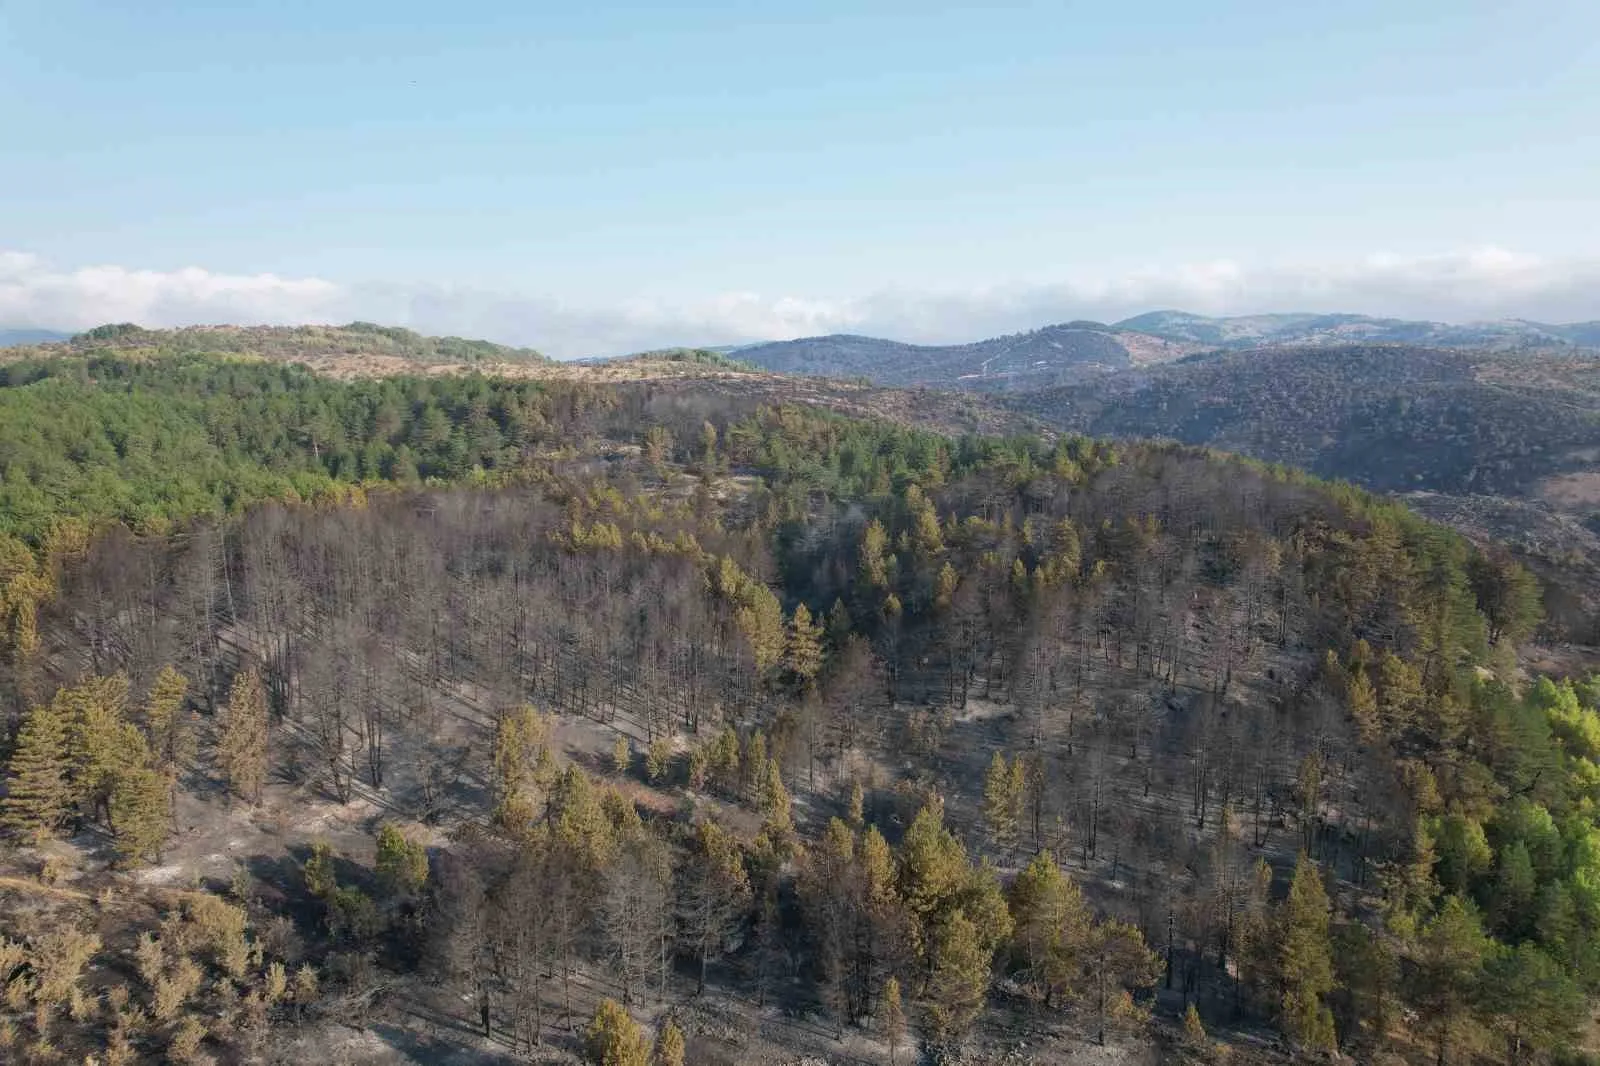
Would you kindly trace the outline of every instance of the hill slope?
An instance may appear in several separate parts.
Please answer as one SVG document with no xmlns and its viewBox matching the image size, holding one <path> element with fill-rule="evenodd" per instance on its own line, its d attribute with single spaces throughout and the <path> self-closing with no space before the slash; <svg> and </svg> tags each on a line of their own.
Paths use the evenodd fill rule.
<svg viewBox="0 0 1600 1066">
<path fill-rule="evenodd" d="M 1443 1009 L 1418 977 L 1451 894 L 1487 901 L 1473 936 L 1550 953 L 1529 963 L 1569 1021 L 1598 986 L 1593 919 L 1567 902 L 1600 877 L 1591 848 L 1596 691 L 1489 684 L 1536 622 L 1520 570 L 1371 495 L 1175 445 L 944 437 L 871 419 L 736 400 L 720 376 L 595 384 L 471 374 L 344 382 L 250 359 L 136 356 L 53 360 L 58 375 L 0 386 L 29 398 L 40 453 L 0 460 L 82 466 L 87 500 L 168 498 L 170 511 L 86 514 L 41 491 L 23 545 L 0 536 L 0 722 L 10 726 L 0 895 L 7 1037 L 83 1056 L 121 1041 L 128 1061 L 183 1061 L 199 1041 L 229 1061 L 374 1025 L 426 1061 L 463 1061 L 493 1040 L 575 1052 L 574 1025 L 609 994 L 650 1020 L 675 1012 L 696 1062 L 789 1063 L 804 1057 L 890 1062 L 872 1006 L 903 973 L 912 1055 L 962 1047 L 995 1062 L 1025 1033 L 1041 1066 L 1077 1061 L 1098 1031 L 1120 1061 L 1149 1061 L 1191 1003 L 1241 1064 L 1285 1057 L 1249 1049 L 1281 1018 L 1289 882 L 1329 886 L 1312 944 L 1326 956 L 1339 1038 L 1360 1062 L 1418 1043 Z M 1408 963 L 1372 1004 L 1364 958 L 1327 940 L 1330 910 L 1341 938 Z M 168 478 L 181 455 L 214 449 L 192 495 Z M 1483 1026 L 1516 1024 L 1518 1001 L 1472 1000 Z M 1529 898 L 1567 923 L 1531 937 L 1522 924 Z M 1136 993 L 1157 1022 L 1094 1005 Z M 73 536 L 64 518 L 99 518 L 97 536 Z M 1468 864 L 1457 841 L 1492 841 Z"/>
<path fill-rule="evenodd" d="M 193 515 L 221 515 L 266 498 L 335 496 L 350 484 L 377 480 L 462 479 L 474 471 L 491 477 L 526 462 L 535 436 L 557 407 L 611 406 L 625 398 L 684 420 L 691 431 L 710 420 L 737 418 L 764 405 L 793 405 L 957 435 L 1008 432 L 1034 422 L 976 396 L 892 390 L 861 384 L 753 372 L 684 352 L 584 366 L 540 361 L 482 364 L 416 363 L 394 355 L 351 354 L 346 331 L 298 330 L 119 332 L 108 346 L 86 336 L 68 344 L 13 350 L 0 363 L 0 530 L 39 543 L 62 516 L 160 530 Z M 451 343 L 401 337 L 425 355 Z M 218 336 L 236 346 L 220 353 L 204 350 Z M 309 363 L 287 359 L 316 350 Z"/>
<path fill-rule="evenodd" d="M 1278 347 L 1215 355 L 1006 398 L 1006 404 L 1070 431 L 1125 437 L 1159 437 L 1215 447 L 1304 468 L 1322 476 L 1349 479 L 1381 491 L 1413 490 L 1522 496 L 1577 489 L 1569 480 L 1595 468 L 1600 446 L 1600 359 L 1528 359 L 1392 345 L 1343 347 Z"/>
<path fill-rule="evenodd" d="M 536 363 L 350 380 L 242 352 L 206 355 L 148 333 L 125 350 L 67 346 L 0 368 L 0 732 L 10 739 L 0 799 L 0 1056 L 78 1060 L 115 1047 L 122 1062 L 316 1058 L 397 1063 L 399 1053 L 343 1054 L 357 1034 L 415 1050 L 409 1061 L 477 1061 L 491 1044 L 571 1059 L 580 1019 L 612 994 L 643 1019 L 676 1018 L 694 1063 L 891 1062 L 877 1003 L 904 977 L 907 1057 L 1008 1062 L 1022 1032 L 1039 1066 L 1078 1061 L 1096 1032 L 1114 1044 L 1094 1061 L 1166 1061 L 1191 1004 L 1234 1063 L 1301 1061 L 1262 1046 L 1267 1026 L 1301 1039 L 1280 992 L 1308 944 L 1329 974 L 1311 998 L 1356 1061 L 1407 1053 L 1451 1018 L 1505 1031 L 1524 1024 L 1522 998 L 1478 996 L 1442 1006 L 1429 967 L 1447 921 L 1512 991 L 1537 986 L 1551 1048 L 1570 1042 L 1600 984 L 1600 913 L 1584 905 L 1600 875 L 1594 844 L 1600 688 L 1516 680 L 1537 622 L 1536 586 L 1518 566 L 1367 492 L 1178 445 L 944 435 L 840 410 L 979 400 L 753 373 L 690 351 L 585 368 Z M 1363 372 L 1403 390 L 1513 387 L 1449 352 L 1383 359 Z M 1336 410 L 1330 352 L 1299 352 L 1300 392 Z M 1216 373 L 1228 356 L 1158 372 Z"/>
<path fill-rule="evenodd" d="M 1303 346 L 1211 353 L 1169 365 L 1100 376 L 1071 386 L 998 397 L 1004 404 L 1067 431 L 1127 438 L 1164 438 L 1231 451 L 1402 495 L 1410 504 L 1480 542 L 1506 542 L 1547 580 L 1546 607 L 1553 629 L 1588 642 L 1600 618 L 1600 576 L 1585 547 L 1600 528 L 1600 358 L 1528 352 L 1492 353 L 1400 346 Z"/>
</svg>

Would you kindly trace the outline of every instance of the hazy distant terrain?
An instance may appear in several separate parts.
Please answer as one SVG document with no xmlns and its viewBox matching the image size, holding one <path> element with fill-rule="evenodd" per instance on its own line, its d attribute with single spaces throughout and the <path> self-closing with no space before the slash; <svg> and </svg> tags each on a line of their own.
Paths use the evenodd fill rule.
<svg viewBox="0 0 1600 1066">
<path fill-rule="evenodd" d="M 884 384 L 991 390 L 1011 390 L 1052 385 L 1148 362 L 1177 358 L 1197 349 L 1195 345 L 1142 335 L 1127 335 L 1097 322 L 1074 322 L 962 345 L 936 346 L 914 345 L 864 336 L 833 335 L 739 348 L 737 358 L 771 371 L 850 377 L 864 376 Z"/>
<path fill-rule="evenodd" d="M 56 342 L 68 339 L 69 334 L 50 330 L 36 329 L 8 329 L 0 328 L 0 347 L 8 347 Z"/>
<path fill-rule="evenodd" d="M 1556 325 L 1520 320 L 1490 321 L 1460 324 L 1375 317 L 1357 314 L 1276 314 L 1215 318 L 1174 311 L 1156 311 L 1120 321 L 1114 328 L 1150 334 L 1170 341 L 1222 348 L 1242 348 L 1268 344 L 1277 345 L 1414 344 L 1452 348 L 1539 349 L 1600 344 L 1600 321 Z"/>
<path fill-rule="evenodd" d="M 1553 325 L 1522 321 L 1502 321 L 1457 325 L 1346 314 L 1282 314 L 1213 318 L 1176 311 L 1155 311 L 1111 324 L 1076 321 L 1011 335 L 955 345 L 916 345 L 866 336 L 834 335 L 747 346 L 736 350 L 740 359 L 770 370 L 828 376 L 865 376 L 885 384 L 1002 391 L 1016 391 L 1084 382 L 1109 372 L 1172 361 L 1206 351 L 1275 347 L 1325 347 L 1396 344 L 1497 351 L 1562 352 L 1600 344 L 1600 322 Z"/>
</svg>

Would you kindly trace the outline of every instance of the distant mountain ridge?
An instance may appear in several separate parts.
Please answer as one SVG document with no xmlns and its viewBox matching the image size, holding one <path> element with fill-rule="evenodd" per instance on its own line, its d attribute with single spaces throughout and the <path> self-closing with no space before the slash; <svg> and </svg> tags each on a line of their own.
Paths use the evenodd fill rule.
<svg viewBox="0 0 1600 1066">
<path fill-rule="evenodd" d="M 61 342 L 69 339 L 71 334 L 52 330 L 24 328 L 0 328 L 0 348 Z"/>
<path fill-rule="evenodd" d="M 1079 383 L 1113 371 L 1170 362 L 1202 352 L 1262 347 L 1320 347 L 1399 344 L 1440 348 L 1543 351 L 1600 347 L 1600 321 L 1556 325 L 1520 320 L 1457 324 L 1346 314 L 1291 313 L 1228 317 L 1210 317 L 1163 309 L 1108 324 L 1079 320 L 1021 333 L 956 345 L 919 345 L 868 336 L 840 334 L 737 347 L 738 358 L 759 367 L 782 372 L 841 377 L 867 377 L 880 384 L 1013 392 Z"/>
<path fill-rule="evenodd" d="M 1254 347 L 1264 345 L 1330 345 L 1391 343 L 1463 348 L 1580 347 L 1600 344 L 1600 321 L 1565 324 L 1551 324 L 1515 319 L 1455 324 L 1351 314 L 1288 313 L 1214 318 L 1177 311 L 1154 311 L 1116 322 L 1114 329 L 1148 334 L 1175 342 L 1227 348 Z"/>
</svg>

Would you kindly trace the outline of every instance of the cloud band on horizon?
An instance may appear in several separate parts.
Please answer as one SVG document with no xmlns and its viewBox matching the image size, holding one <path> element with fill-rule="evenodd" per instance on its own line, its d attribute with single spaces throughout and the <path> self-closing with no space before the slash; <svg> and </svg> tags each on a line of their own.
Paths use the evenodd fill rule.
<svg viewBox="0 0 1600 1066">
<path fill-rule="evenodd" d="M 112 265 L 60 269 L 29 253 L 0 251 L 0 327 L 75 330 L 125 320 L 152 327 L 223 323 L 273 325 L 362 320 L 535 347 L 557 357 L 616 354 L 677 345 L 736 343 L 842 332 L 861 333 L 921 343 L 963 342 L 1074 319 L 1112 321 L 1148 310 L 1171 307 L 1216 316 L 1284 311 L 1349 312 L 1452 322 L 1513 318 L 1560 322 L 1599 318 L 1600 259 L 1552 260 L 1490 247 L 1428 256 L 1374 255 L 1356 262 L 1315 266 L 1246 266 L 1230 261 L 1146 270 L 1124 275 L 945 292 L 888 288 L 870 294 L 834 299 L 733 292 L 679 304 L 626 298 L 607 306 L 578 307 L 552 297 L 443 285 L 413 285 L 219 273 L 197 268 L 160 272 Z"/>
</svg>

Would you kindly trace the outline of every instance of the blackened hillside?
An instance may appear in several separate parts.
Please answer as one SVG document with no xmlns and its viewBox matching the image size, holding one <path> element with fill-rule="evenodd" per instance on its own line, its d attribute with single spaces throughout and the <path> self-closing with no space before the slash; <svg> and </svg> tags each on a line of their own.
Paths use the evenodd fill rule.
<svg viewBox="0 0 1600 1066">
<path fill-rule="evenodd" d="M 1533 491 L 1541 479 L 1591 466 L 1588 449 L 1600 446 L 1600 404 L 1592 385 L 1593 360 L 1493 360 L 1479 354 L 1402 346 L 1290 347 L 1191 357 L 1178 363 L 1006 398 L 1006 403 L 1065 429 L 1099 435 L 1166 438 L 1225 449 L 1304 468 L 1324 477 L 1345 478 L 1382 491 L 1425 489 L 1436 492 L 1523 495 Z"/>
</svg>

